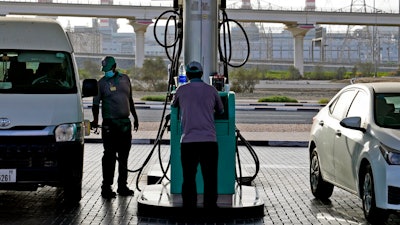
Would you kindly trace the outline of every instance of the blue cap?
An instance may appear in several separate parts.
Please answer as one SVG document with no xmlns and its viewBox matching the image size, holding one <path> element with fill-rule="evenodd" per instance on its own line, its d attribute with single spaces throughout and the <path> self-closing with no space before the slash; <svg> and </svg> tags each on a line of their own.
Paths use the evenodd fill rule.
<svg viewBox="0 0 400 225">
<path fill-rule="evenodd" d="M 196 61 L 193 61 L 189 63 L 186 66 L 186 72 L 189 73 L 202 73 L 203 71 L 203 69 L 200 63 Z"/>
</svg>

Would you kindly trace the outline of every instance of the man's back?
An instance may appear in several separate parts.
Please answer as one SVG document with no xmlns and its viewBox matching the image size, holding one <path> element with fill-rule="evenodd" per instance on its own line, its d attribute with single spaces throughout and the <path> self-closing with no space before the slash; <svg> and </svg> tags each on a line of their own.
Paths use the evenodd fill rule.
<svg viewBox="0 0 400 225">
<path fill-rule="evenodd" d="M 215 88 L 203 82 L 199 79 L 192 79 L 191 82 L 178 88 L 176 94 L 173 106 L 176 106 L 180 108 L 180 113 L 182 128 L 182 143 L 187 142 L 197 142 L 216 141 L 216 135 L 214 121 L 214 110 L 221 113 L 223 110 L 223 104 Z"/>
</svg>

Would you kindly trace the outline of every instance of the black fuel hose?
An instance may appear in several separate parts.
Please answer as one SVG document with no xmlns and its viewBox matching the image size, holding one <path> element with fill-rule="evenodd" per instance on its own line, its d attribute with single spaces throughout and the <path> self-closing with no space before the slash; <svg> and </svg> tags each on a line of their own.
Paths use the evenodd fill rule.
<svg viewBox="0 0 400 225">
<path fill-rule="evenodd" d="M 246 184 L 251 182 L 255 179 L 258 174 L 260 167 L 259 159 L 255 151 L 252 147 L 250 143 L 241 135 L 240 130 L 236 128 L 236 153 L 238 161 L 238 165 L 239 175 L 238 177 L 237 173 L 235 169 L 236 179 L 237 183 L 240 185 Z M 249 177 L 243 177 L 241 165 L 239 150 L 238 145 L 239 147 L 239 139 L 246 146 L 254 161 L 256 166 L 255 171 L 253 175 Z"/>
<path fill-rule="evenodd" d="M 222 15 L 222 20 L 219 24 L 219 30 L 220 30 L 222 26 L 222 32 L 219 32 L 219 41 L 218 48 L 220 59 L 220 61 L 222 61 L 224 68 L 224 74 L 227 79 L 226 83 L 229 83 L 228 69 L 228 65 L 237 68 L 243 66 L 248 60 L 250 56 L 250 45 L 248 37 L 242 25 L 235 20 L 231 19 L 229 19 L 224 9 L 221 9 Z M 231 63 L 233 49 L 232 46 L 232 42 L 230 25 L 228 24 L 231 22 L 237 25 L 241 30 L 242 31 L 246 41 L 247 47 L 247 54 L 245 58 L 241 63 L 237 64 L 235 64 Z M 221 39 L 221 33 L 222 35 L 222 42 Z"/>
</svg>

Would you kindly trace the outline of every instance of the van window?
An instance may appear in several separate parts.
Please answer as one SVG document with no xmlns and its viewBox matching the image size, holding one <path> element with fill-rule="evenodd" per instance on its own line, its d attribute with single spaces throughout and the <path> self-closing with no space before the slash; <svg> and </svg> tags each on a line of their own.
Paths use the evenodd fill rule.
<svg viewBox="0 0 400 225">
<path fill-rule="evenodd" d="M 26 51 L 22 50 L 6 51 L 0 51 L 0 93 L 22 93 L 37 94 L 52 93 L 56 94 L 69 93 L 76 93 L 77 89 L 73 66 L 70 54 L 62 52 L 44 51 Z"/>
</svg>

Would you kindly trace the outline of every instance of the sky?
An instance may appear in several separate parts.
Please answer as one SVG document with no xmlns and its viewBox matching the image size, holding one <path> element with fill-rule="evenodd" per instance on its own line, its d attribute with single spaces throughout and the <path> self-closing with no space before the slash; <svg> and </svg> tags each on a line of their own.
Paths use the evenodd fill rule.
<svg viewBox="0 0 400 225">
<path fill-rule="evenodd" d="M 357 11 L 363 8 L 364 1 L 365 2 L 367 10 L 373 11 L 374 7 L 380 10 L 387 11 L 399 11 L 399 4 L 400 0 L 315 0 L 317 10 L 326 10 L 333 11 L 341 9 L 346 11 L 350 11 L 350 7 L 352 4 L 352 11 Z M 285 9 L 302 10 L 305 6 L 305 0 L 251 0 L 253 7 L 259 5 L 263 8 L 267 8 L 272 7 L 272 9 L 277 9 L 281 8 Z M 173 0 L 114 0 L 114 4 L 133 5 L 165 5 L 167 6 L 172 5 Z M 81 18 L 60 17 L 58 20 L 64 28 L 69 24 L 72 26 L 91 26 L 91 19 Z M 133 28 L 128 23 L 127 19 L 118 19 L 118 23 L 120 27 L 119 32 L 133 32 Z M 67 1 L 71 3 L 76 3 L 89 4 L 87 3 L 99 4 L 100 0 L 52 0 L 55 2 L 60 2 Z M 227 0 L 227 5 L 228 7 L 232 5 L 240 6 L 242 0 Z M 332 29 L 340 29 L 340 27 L 332 27 Z M 278 27 L 284 25 L 278 25 L 274 24 Z"/>
</svg>

